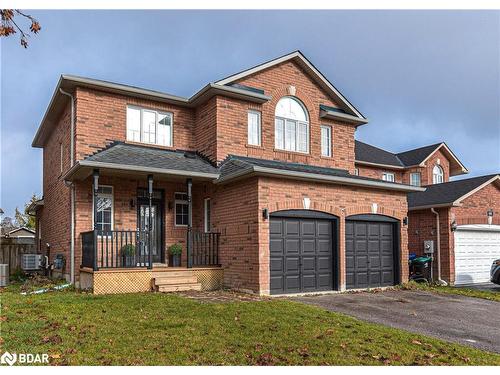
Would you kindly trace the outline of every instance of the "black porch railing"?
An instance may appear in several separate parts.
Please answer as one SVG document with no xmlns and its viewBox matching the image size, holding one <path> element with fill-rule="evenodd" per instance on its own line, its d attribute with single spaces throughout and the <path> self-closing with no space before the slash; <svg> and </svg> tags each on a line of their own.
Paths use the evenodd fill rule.
<svg viewBox="0 0 500 375">
<path fill-rule="evenodd" d="M 150 258 L 148 250 L 149 232 L 145 231 L 116 230 L 110 231 L 96 230 L 81 233 L 82 243 L 82 266 L 90 268 L 94 270 L 113 268 L 142 268 L 151 267 L 152 258 Z M 214 232 L 206 232 L 188 231 L 187 251 L 188 263 L 188 267 L 197 266 L 216 266 L 220 265 L 219 258 L 219 253 L 220 233 Z"/>
<path fill-rule="evenodd" d="M 216 266 L 220 265 L 219 258 L 219 253 L 220 233 L 214 232 L 205 232 L 189 231 L 187 235 L 191 238 L 187 241 L 191 248 L 187 253 L 191 260 L 191 264 L 194 266 Z M 188 264 L 190 263 L 188 259 Z"/>
<path fill-rule="evenodd" d="M 95 230 L 81 233 L 82 239 L 82 266 L 91 268 L 95 270 L 103 268 L 126 268 L 149 267 L 151 261 L 149 256 L 148 245 L 149 232 L 145 231 L 115 230 L 111 231 L 103 230 Z"/>
</svg>

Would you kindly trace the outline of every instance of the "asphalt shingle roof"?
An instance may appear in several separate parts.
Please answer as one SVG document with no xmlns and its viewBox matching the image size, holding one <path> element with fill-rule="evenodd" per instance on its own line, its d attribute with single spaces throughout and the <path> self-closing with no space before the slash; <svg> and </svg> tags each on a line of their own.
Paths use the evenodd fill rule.
<svg viewBox="0 0 500 375">
<path fill-rule="evenodd" d="M 405 166 L 401 161 L 395 154 L 357 140 L 355 142 L 355 157 L 357 161 L 363 161 L 371 163 L 381 164 L 401 167 Z"/>
<path fill-rule="evenodd" d="M 85 159 L 87 161 L 127 165 L 149 168 L 157 168 L 173 170 L 218 174 L 218 170 L 212 164 L 195 153 L 176 150 L 167 150 L 156 148 L 137 145 L 125 144 L 120 142 L 116 142 L 103 149 Z"/>
<path fill-rule="evenodd" d="M 422 192 L 414 192 L 408 194 L 408 204 L 410 208 L 435 205 L 440 204 L 450 204 L 466 194 L 480 186 L 499 174 L 496 174 L 465 179 L 444 183 L 426 186 L 426 191 Z"/>
<path fill-rule="evenodd" d="M 423 161 L 433 152 L 435 151 L 437 147 L 443 143 L 438 143 L 431 145 L 395 154 L 399 159 L 406 166 L 411 166 L 420 164 Z"/>
</svg>

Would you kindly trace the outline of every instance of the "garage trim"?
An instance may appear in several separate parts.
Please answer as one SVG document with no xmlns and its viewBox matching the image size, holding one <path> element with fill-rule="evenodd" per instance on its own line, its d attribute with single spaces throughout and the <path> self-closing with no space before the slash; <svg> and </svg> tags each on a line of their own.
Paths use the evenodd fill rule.
<svg viewBox="0 0 500 375">
<path fill-rule="evenodd" d="M 393 257 L 394 279 L 394 284 L 397 285 L 401 283 L 401 247 L 400 234 L 401 224 L 399 220 L 395 218 L 389 216 L 377 214 L 361 214 L 357 215 L 352 215 L 345 218 L 346 222 L 349 221 L 359 221 L 380 222 L 393 223 Z"/>
<path fill-rule="evenodd" d="M 317 219 L 329 220 L 332 221 L 332 227 L 335 238 L 332 242 L 333 247 L 332 251 L 333 263 L 332 265 L 333 269 L 333 278 L 332 282 L 333 290 L 340 291 L 340 235 L 339 217 L 335 215 L 320 211 L 299 209 L 291 209 L 289 210 L 284 210 L 272 212 L 269 217 L 280 218 L 294 218 Z"/>
</svg>

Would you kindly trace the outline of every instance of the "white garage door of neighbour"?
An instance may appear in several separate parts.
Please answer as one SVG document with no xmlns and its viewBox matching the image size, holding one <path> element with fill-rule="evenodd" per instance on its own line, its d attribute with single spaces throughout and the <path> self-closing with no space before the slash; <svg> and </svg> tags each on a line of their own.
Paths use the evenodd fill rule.
<svg viewBox="0 0 500 375">
<path fill-rule="evenodd" d="M 500 259 L 500 225 L 465 225 L 458 227 L 454 233 L 455 247 L 455 284 L 481 283 L 490 281 L 490 270 L 492 263 L 495 259 Z"/>
</svg>

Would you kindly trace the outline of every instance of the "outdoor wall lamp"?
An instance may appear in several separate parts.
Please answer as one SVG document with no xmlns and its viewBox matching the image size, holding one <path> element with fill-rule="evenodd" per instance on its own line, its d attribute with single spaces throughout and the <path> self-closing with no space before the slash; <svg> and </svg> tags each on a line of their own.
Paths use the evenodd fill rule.
<svg viewBox="0 0 500 375">
<path fill-rule="evenodd" d="M 408 225 L 409 220 L 407 216 L 403 218 L 403 225 L 406 226 Z"/>
<path fill-rule="evenodd" d="M 99 192 L 98 191 L 98 185 L 99 175 L 99 171 L 98 169 L 94 169 L 93 172 L 94 190 L 95 193 Z"/>
<path fill-rule="evenodd" d="M 263 211 L 263 218 L 264 220 L 268 220 L 269 218 L 269 210 L 266 208 L 264 208 Z"/>
<path fill-rule="evenodd" d="M 454 221 L 453 221 L 450 226 L 450 228 L 452 232 L 456 231 L 457 227 L 457 223 Z"/>
<path fill-rule="evenodd" d="M 153 193 L 153 175 L 151 174 L 147 176 L 148 180 L 148 191 L 149 195 L 152 195 Z"/>
<path fill-rule="evenodd" d="M 487 212 L 487 216 L 488 224 L 491 225 L 493 221 L 493 217 L 494 213 L 493 209 L 490 208 Z"/>
<path fill-rule="evenodd" d="M 130 207 L 131 209 L 135 208 L 135 203 L 134 199 L 130 199 Z"/>
</svg>

